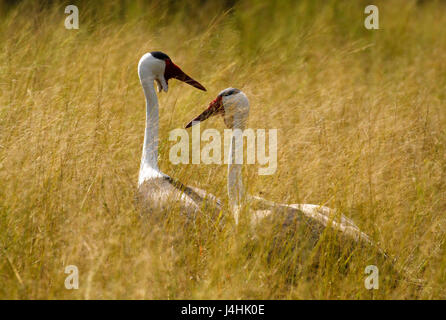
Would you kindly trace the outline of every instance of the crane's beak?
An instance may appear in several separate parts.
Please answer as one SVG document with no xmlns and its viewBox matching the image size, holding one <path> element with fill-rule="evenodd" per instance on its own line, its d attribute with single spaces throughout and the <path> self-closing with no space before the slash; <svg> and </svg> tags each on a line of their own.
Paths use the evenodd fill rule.
<svg viewBox="0 0 446 320">
<path fill-rule="evenodd" d="M 205 87 L 200 84 L 200 83 L 193 79 L 182 71 L 182 70 L 169 59 L 164 61 L 166 64 L 165 69 L 164 76 L 166 80 L 167 81 L 172 78 L 182 81 L 196 88 L 201 90 L 206 91 Z"/>
<path fill-rule="evenodd" d="M 199 115 L 189 122 L 184 128 L 188 128 L 197 123 L 205 120 L 212 116 L 220 114 L 224 114 L 224 109 L 223 105 L 222 98 L 223 97 L 219 96 L 210 103 L 208 108 Z"/>
</svg>

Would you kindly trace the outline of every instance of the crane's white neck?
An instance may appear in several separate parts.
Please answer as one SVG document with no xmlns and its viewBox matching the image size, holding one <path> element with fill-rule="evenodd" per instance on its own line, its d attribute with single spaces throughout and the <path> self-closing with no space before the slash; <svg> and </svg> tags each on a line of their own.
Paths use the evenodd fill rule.
<svg viewBox="0 0 446 320">
<path fill-rule="evenodd" d="M 244 191 L 242 177 L 243 153 L 243 136 L 244 124 L 246 119 L 242 119 L 240 114 L 235 114 L 233 121 L 233 128 L 229 152 L 227 188 L 228 192 L 229 204 L 234 215 L 236 224 L 238 224 L 239 213 L 241 208 L 242 202 L 244 195 Z"/>
<path fill-rule="evenodd" d="M 162 176 L 162 175 L 158 167 L 158 142 L 159 120 L 158 101 L 154 85 L 154 80 L 149 78 L 141 79 L 146 101 L 146 121 L 144 141 L 139 173 L 138 186 L 148 179 Z"/>
</svg>

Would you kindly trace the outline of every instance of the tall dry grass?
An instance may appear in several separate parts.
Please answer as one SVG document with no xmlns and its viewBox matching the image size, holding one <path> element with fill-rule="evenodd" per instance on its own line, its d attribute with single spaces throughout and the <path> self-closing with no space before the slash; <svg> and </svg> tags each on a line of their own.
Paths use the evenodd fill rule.
<svg viewBox="0 0 446 320">
<path fill-rule="evenodd" d="M 446 156 L 446 28 L 445 3 L 440 1 L 374 1 L 380 10 L 380 30 L 370 31 L 363 27 L 365 1 L 307 1 L 176 2 L 76 2 L 80 11 L 80 30 L 64 29 L 64 4 L 40 4 L 27 0 L 15 5 L 0 1 L 0 251 L 0 297 L 16 299 L 86 299 L 277 298 L 291 299 L 446 298 Z M 304 234 L 297 231 L 279 239 L 279 250 L 273 248 L 274 227 L 257 236 L 248 228 L 233 229 L 229 224 L 221 230 L 201 219 L 194 224 L 185 224 L 178 210 L 172 209 L 164 223 L 151 224 L 139 218 L 134 199 L 144 128 L 144 99 L 135 68 L 142 53 L 162 49 L 189 74 L 209 88 L 205 93 L 171 80 L 169 94 L 160 94 L 160 167 L 168 174 L 226 199 L 226 167 L 214 165 L 172 165 L 168 159 L 168 132 L 185 124 L 225 87 L 240 87 L 249 97 L 251 104 L 249 128 L 278 128 L 278 170 L 273 176 L 257 176 L 257 166 L 245 166 L 245 184 L 250 192 L 278 202 L 325 204 L 345 212 L 367 233 L 418 278 L 425 280 L 422 286 L 399 280 L 389 261 L 380 265 L 380 289 L 369 291 L 364 288 L 364 267 L 377 261 L 376 252 L 362 248 L 336 246 L 329 233 L 313 250 L 305 246 Z M 66 265 L 77 265 L 80 273 L 80 289 L 67 291 L 64 286 Z M 214 118 L 201 126 L 224 129 L 221 119 Z M 319 267 L 310 266 L 317 250 Z"/>
</svg>

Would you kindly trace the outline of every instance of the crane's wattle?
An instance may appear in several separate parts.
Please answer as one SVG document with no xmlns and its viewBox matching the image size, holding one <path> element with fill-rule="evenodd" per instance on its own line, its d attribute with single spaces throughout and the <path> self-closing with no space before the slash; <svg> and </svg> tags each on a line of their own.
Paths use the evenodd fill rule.
<svg viewBox="0 0 446 320">
<path fill-rule="evenodd" d="M 197 81 L 193 79 L 182 71 L 177 65 L 173 63 L 170 59 L 166 59 L 165 62 L 165 70 L 164 75 L 166 82 L 170 79 L 173 78 L 184 82 L 196 88 L 201 90 L 206 91 L 205 87 L 203 86 Z"/>
</svg>

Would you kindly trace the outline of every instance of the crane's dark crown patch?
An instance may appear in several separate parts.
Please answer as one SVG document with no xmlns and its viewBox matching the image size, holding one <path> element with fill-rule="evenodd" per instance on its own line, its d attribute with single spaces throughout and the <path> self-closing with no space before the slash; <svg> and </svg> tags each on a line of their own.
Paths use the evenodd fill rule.
<svg viewBox="0 0 446 320">
<path fill-rule="evenodd" d="M 158 51 L 155 51 L 151 52 L 151 55 L 156 58 L 161 60 L 165 60 L 169 59 L 170 61 L 170 57 L 166 54 L 162 52 Z"/>
</svg>

